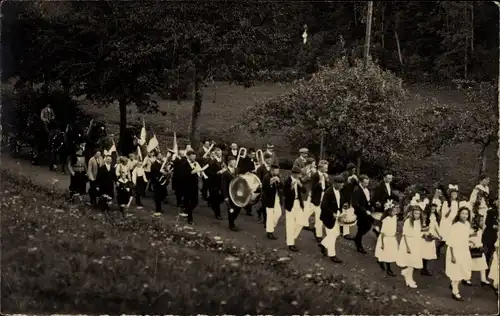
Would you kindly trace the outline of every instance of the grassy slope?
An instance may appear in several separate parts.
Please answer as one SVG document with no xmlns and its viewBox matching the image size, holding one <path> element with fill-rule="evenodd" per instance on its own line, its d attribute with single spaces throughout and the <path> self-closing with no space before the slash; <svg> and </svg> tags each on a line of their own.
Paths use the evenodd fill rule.
<svg viewBox="0 0 500 316">
<path fill-rule="evenodd" d="M 237 123 L 246 107 L 259 100 L 280 95 L 292 88 L 293 84 L 262 84 L 246 89 L 240 86 L 230 85 L 223 83 L 215 83 L 215 85 L 209 85 L 205 90 L 203 108 L 200 116 L 201 136 L 226 135 L 226 131 Z M 417 162 L 412 160 L 402 166 L 410 179 L 414 179 L 413 183 L 420 183 L 429 185 L 436 181 L 458 183 L 467 193 L 474 186 L 477 180 L 478 160 L 479 148 L 472 144 L 461 144 L 443 149 L 442 153 Z M 157 134 L 166 133 L 170 135 L 175 130 L 178 134 L 187 135 L 189 128 L 192 101 L 183 101 L 180 106 L 175 101 L 161 101 L 161 109 L 167 112 L 167 116 L 155 115 L 145 115 L 146 122 Z M 294 159 L 296 149 L 290 148 L 284 141 L 282 135 L 271 135 L 267 137 L 257 137 L 249 134 L 242 129 L 232 133 L 227 133 L 226 143 L 235 141 L 246 147 L 262 147 L 269 141 L 275 144 L 280 158 Z M 443 102 L 464 104 L 464 97 L 457 91 L 446 89 L 438 89 L 431 87 L 412 86 L 408 88 L 415 96 L 406 106 L 409 111 L 420 105 L 421 98 L 434 97 Z M 118 112 L 116 107 L 101 108 L 87 107 L 87 111 L 92 114 L 103 118 L 112 123 L 118 123 Z M 488 152 L 489 162 L 487 172 L 495 179 L 498 172 L 498 160 L 496 156 L 496 148 L 491 148 Z M 131 122 L 140 122 L 142 116 L 131 110 L 129 118 Z M 170 147 L 171 143 L 169 138 L 164 137 L 162 141 L 167 142 Z M 495 180 L 492 186 L 496 190 L 497 185 Z"/>
<path fill-rule="evenodd" d="M 339 280 L 325 279 L 313 274 L 305 278 L 278 262 L 276 256 L 263 250 L 259 254 L 234 250 L 231 246 L 208 239 L 193 232 L 182 234 L 152 221 L 147 223 L 135 218 L 126 219 L 116 226 L 106 223 L 98 213 L 83 214 L 83 208 L 68 204 L 59 198 L 34 191 L 34 188 L 4 179 L 1 201 L 2 205 L 2 313 L 101 313 L 243 314 L 303 314 L 308 311 L 314 314 L 329 314 L 340 312 L 351 314 L 414 313 L 423 311 L 422 302 L 376 297 L 374 293 L 357 289 Z"/>
</svg>

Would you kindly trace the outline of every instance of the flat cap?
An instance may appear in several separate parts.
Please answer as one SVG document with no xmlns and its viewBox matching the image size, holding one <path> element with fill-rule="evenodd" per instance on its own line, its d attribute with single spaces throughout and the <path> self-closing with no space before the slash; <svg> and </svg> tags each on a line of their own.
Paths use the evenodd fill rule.
<svg viewBox="0 0 500 316">
<path fill-rule="evenodd" d="M 352 163 L 348 163 L 346 169 L 346 170 L 350 170 L 356 168 L 356 165 Z"/>
<path fill-rule="evenodd" d="M 272 144 L 267 144 L 267 149 L 274 149 L 274 145 Z"/>
<path fill-rule="evenodd" d="M 333 182 L 338 183 L 344 183 L 344 177 L 343 177 L 340 175 L 335 175 L 333 178 Z"/>
<path fill-rule="evenodd" d="M 193 155 L 197 154 L 192 150 L 187 150 L 186 153 L 187 156 Z"/>
<path fill-rule="evenodd" d="M 300 154 L 304 153 L 308 153 L 309 151 L 309 149 L 307 148 L 300 148 L 299 151 Z"/>
<path fill-rule="evenodd" d="M 299 167 L 295 166 L 296 167 L 293 167 L 291 171 L 293 175 L 294 174 L 299 174 L 301 173 L 301 169 Z"/>
</svg>

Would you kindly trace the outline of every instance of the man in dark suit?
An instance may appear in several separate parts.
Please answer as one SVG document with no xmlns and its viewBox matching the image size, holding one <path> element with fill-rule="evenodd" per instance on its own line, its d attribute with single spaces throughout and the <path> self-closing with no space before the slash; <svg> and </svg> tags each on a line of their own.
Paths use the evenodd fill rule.
<svg viewBox="0 0 500 316">
<path fill-rule="evenodd" d="M 270 171 L 271 163 L 272 156 L 268 153 L 264 154 L 264 163 L 256 169 L 256 174 L 261 182 L 261 184 L 263 180 L 265 175 Z M 265 206 L 261 203 L 261 207 L 258 210 L 258 218 L 260 222 L 262 222 L 265 226 L 266 220 L 266 210 Z M 261 195 L 261 201 L 263 197 L 264 199 L 264 191 Z"/>
<path fill-rule="evenodd" d="M 302 194 L 305 190 L 300 180 L 300 176 L 301 170 L 297 168 L 292 168 L 292 173 L 285 181 L 283 186 L 284 200 L 284 206 L 286 213 L 286 243 L 290 251 L 299 251 L 295 245 L 295 242 L 304 226 L 305 219 L 304 212 L 304 203 Z"/>
<path fill-rule="evenodd" d="M 218 220 L 222 219 L 221 214 L 220 206 L 223 200 L 221 192 L 221 187 L 222 175 L 224 171 L 225 167 L 222 157 L 222 152 L 220 148 L 215 148 L 213 156 L 211 159 L 205 161 L 209 166 L 206 171 L 207 179 L 204 180 L 204 182 L 208 191 L 208 201 L 213 211 L 215 216 Z"/>
<path fill-rule="evenodd" d="M 212 144 L 211 140 L 205 139 L 203 142 L 203 144 L 199 150 L 197 157 L 199 157 L 199 161 L 202 166 L 209 163 L 210 161 L 210 147 Z M 208 191 L 209 191 L 206 179 L 202 178 L 202 188 L 201 190 L 202 198 L 208 202 Z"/>
<path fill-rule="evenodd" d="M 230 146 L 229 150 L 226 155 L 225 157 L 225 161 L 227 164 L 229 156 L 230 157 L 234 157 L 233 158 L 237 159 L 238 155 L 239 149 L 238 145 L 236 143 L 232 143 Z"/>
<path fill-rule="evenodd" d="M 485 254 L 486 258 L 486 262 L 490 262 L 493 254 L 495 250 L 495 243 L 498 237 L 498 214 L 499 216 L 498 205 L 499 205 L 498 200 L 494 201 L 490 201 L 489 205 L 490 205 L 489 209 L 487 212 L 485 222 L 485 226 L 482 238 L 482 243 L 486 249 Z"/>
<path fill-rule="evenodd" d="M 198 204 L 198 188 L 199 178 L 201 174 L 199 165 L 196 161 L 196 153 L 191 150 L 186 153 L 187 160 L 180 166 L 181 170 L 182 187 L 183 197 L 183 202 L 185 207 L 185 211 L 187 215 L 188 224 L 193 224 L 193 211 Z"/>
<path fill-rule="evenodd" d="M 320 208 L 324 193 L 330 185 L 329 177 L 327 172 L 328 170 L 328 162 L 325 160 L 321 160 L 318 164 L 318 168 L 316 172 L 312 173 L 310 180 L 310 210 L 311 212 L 307 214 L 308 219 L 310 215 L 314 214 L 315 222 L 314 226 L 316 239 L 319 243 L 322 239 L 323 235 L 323 226 L 322 222 L 320 218 L 321 208 Z"/>
<path fill-rule="evenodd" d="M 296 159 L 295 160 L 293 164 L 293 167 L 296 167 L 300 169 L 303 169 L 306 165 L 307 160 L 309 151 L 307 148 L 301 148 L 299 151 L 299 157 Z"/>
<path fill-rule="evenodd" d="M 278 165 L 271 165 L 271 170 L 264 177 L 262 183 L 262 204 L 266 211 L 266 231 L 268 239 L 277 239 L 274 233 L 276 227 L 279 219 L 282 213 L 281 205 L 280 201 L 283 199 L 282 194 L 282 189 L 283 185 L 279 176 L 280 171 Z"/>
<path fill-rule="evenodd" d="M 347 202 L 351 203 L 351 199 L 353 191 L 358 185 L 358 179 L 356 175 L 356 166 L 352 163 L 348 163 L 346 170 L 341 174 L 344 178 L 345 183 L 343 189 L 343 193 Z"/>
<path fill-rule="evenodd" d="M 183 195 L 183 190 L 182 167 L 186 162 L 187 159 L 183 150 L 180 150 L 178 156 L 174 158 L 173 165 L 173 172 L 171 181 L 173 190 L 175 194 L 176 198 L 176 203 L 177 207 L 182 209 L 184 212 Z"/>
<path fill-rule="evenodd" d="M 321 210 L 320 219 L 325 227 L 327 236 L 321 242 L 320 246 L 322 253 L 326 255 L 335 263 L 343 263 L 336 255 L 336 242 L 337 238 L 340 234 L 340 225 L 337 221 L 337 218 L 341 215 L 344 202 L 341 191 L 345 179 L 341 176 L 335 176 L 334 179 L 333 185 L 325 191 L 321 204 Z"/>
<path fill-rule="evenodd" d="M 96 176 L 97 191 L 100 198 L 100 205 L 103 211 L 106 211 L 108 208 L 108 204 L 102 201 L 111 201 L 114 197 L 114 193 L 116 177 L 115 169 L 112 165 L 112 158 L 111 154 L 106 149 L 104 152 L 104 164 L 98 168 L 97 177 Z"/>
<path fill-rule="evenodd" d="M 370 193 L 368 189 L 369 182 L 369 178 L 365 175 L 361 175 L 359 178 L 359 184 L 354 189 L 352 193 L 351 202 L 357 217 L 357 233 L 354 239 L 357 251 L 361 253 L 366 254 L 362 244 L 362 239 L 365 234 L 370 231 L 372 225 L 373 219 L 370 214 L 373 210 L 371 203 Z"/>
<path fill-rule="evenodd" d="M 251 148 L 249 148 L 247 152 L 247 155 L 239 160 L 236 172 L 238 175 L 248 173 L 256 173 L 256 171 L 259 165 L 258 164 L 256 157 L 256 153 L 255 149 Z M 247 215 L 251 216 L 252 214 L 252 204 L 248 204 L 244 209 L 245 209 Z"/>
<path fill-rule="evenodd" d="M 235 224 L 235 221 L 238 216 L 240 212 L 241 208 L 235 205 L 230 196 L 229 190 L 231 181 L 236 177 L 236 160 L 233 156 L 229 156 L 227 162 L 227 168 L 223 171 L 222 175 L 221 186 L 224 200 L 227 204 L 228 208 L 228 214 L 229 228 L 233 231 L 239 231 Z"/>
</svg>

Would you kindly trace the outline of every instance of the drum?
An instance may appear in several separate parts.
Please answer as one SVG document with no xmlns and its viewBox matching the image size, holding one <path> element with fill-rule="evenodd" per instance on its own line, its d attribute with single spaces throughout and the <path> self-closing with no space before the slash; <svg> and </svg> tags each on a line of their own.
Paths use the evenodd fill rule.
<svg viewBox="0 0 500 316">
<path fill-rule="evenodd" d="M 236 206 L 241 208 L 254 203 L 258 200 L 260 193 L 257 189 L 261 188 L 262 184 L 260 180 L 255 174 L 251 173 L 245 173 L 234 178 L 231 182 L 229 186 L 229 194 L 231 199 Z"/>
</svg>

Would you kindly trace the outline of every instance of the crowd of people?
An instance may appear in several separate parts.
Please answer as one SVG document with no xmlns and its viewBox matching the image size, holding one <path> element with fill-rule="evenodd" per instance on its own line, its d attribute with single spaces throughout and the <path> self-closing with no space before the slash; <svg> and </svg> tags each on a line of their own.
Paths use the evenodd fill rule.
<svg viewBox="0 0 500 316">
<path fill-rule="evenodd" d="M 155 206 L 154 216 L 162 216 L 169 185 L 174 193 L 179 214 L 187 218 L 187 224 L 193 224 L 193 212 L 198 206 L 200 193 L 218 220 L 222 220 L 221 208 L 226 208 L 230 230 L 237 231 L 236 221 L 241 210 L 251 215 L 255 208 L 260 223 L 264 224 L 268 239 L 277 239 L 275 229 L 285 210 L 285 242 L 290 251 L 299 251 L 295 244 L 302 230 L 311 230 L 316 238 L 319 251 L 337 264 L 343 263 L 335 250 L 339 235 L 353 241 L 357 251 L 363 254 L 367 253 L 363 246 L 363 237 L 372 230 L 377 236 L 375 255 L 378 265 L 389 276 L 395 277 L 392 264 L 402 267 L 401 274 L 409 288 L 418 287 L 413 277 L 414 269 L 421 270 L 421 275 L 431 276 L 432 261 L 440 256 L 442 248 L 446 246 L 446 264 L 445 273 L 449 279 L 453 298 L 461 301 L 459 285 L 471 285 L 471 274 L 475 271 L 479 272 L 482 285 L 498 289 L 498 200 L 493 199 L 488 187 L 489 178 L 483 175 L 468 199 L 460 199 L 458 186 L 438 187 L 428 198 L 416 193 L 404 204 L 391 186 L 393 175 L 388 171 L 384 172 L 383 181 L 373 190 L 369 190 L 370 180 L 366 175 L 357 175 L 355 164 L 348 164 L 344 173 L 330 177 L 328 173 L 328 161 L 311 159 L 307 148 L 301 148 L 290 174 L 283 179 L 273 145 L 268 145 L 259 158 L 256 150 L 249 148 L 243 156 L 234 142 L 226 152 L 207 139 L 197 153 L 189 145 L 180 151 L 175 144 L 174 149 L 163 152 L 156 146 L 138 146 L 137 151 L 127 157 L 117 156 L 116 149 L 96 149 L 89 160 L 85 161 L 82 147 L 78 147 L 66 165 L 70 173 L 70 192 L 73 197 L 87 195 L 87 181 L 91 205 L 108 213 L 114 197 L 123 216 L 134 200 L 137 208 L 143 208 L 142 199 L 151 191 Z M 252 203 L 240 208 L 231 198 L 230 185 L 233 179 L 247 173 L 254 173 L 260 180 L 260 203 Z M 404 225 L 398 242 L 398 223 L 401 218 Z M 353 225 L 357 226 L 355 236 L 349 234 Z M 310 227 L 310 217 L 314 217 L 314 225 Z"/>
</svg>

